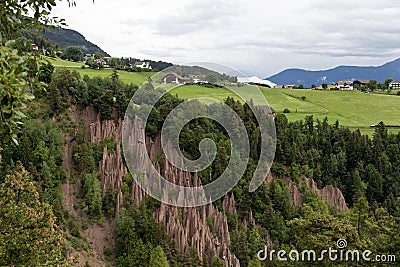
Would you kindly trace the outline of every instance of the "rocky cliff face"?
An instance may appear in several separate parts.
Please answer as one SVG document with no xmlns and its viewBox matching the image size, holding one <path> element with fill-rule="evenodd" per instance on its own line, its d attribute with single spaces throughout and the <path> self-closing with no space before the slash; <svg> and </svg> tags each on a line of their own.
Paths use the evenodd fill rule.
<svg viewBox="0 0 400 267">
<path fill-rule="evenodd" d="M 176 240 L 181 253 L 187 252 L 190 247 L 195 248 L 201 261 L 206 257 L 211 260 L 215 255 L 225 260 L 227 266 L 240 267 L 239 261 L 231 251 L 231 244 L 227 219 L 224 214 L 211 204 L 205 205 L 199 208 L 180 208 L 162 203 L 160 208 L 155 212 L 154 217 L 166 226 L 168 236 Z M 156 170 L 167 180 L 175 184 L 191 187 L 201 186 L 201 182 L 196 173 L 191 173 L 180 170 L 170 164 L 163 152 L 161 144 L 161 138 L 158 134 L 153 141 L 144 135 L 144 129 L 139 120 L 135 120 L 132 134 L 133 138 L 129 140 L 131 146 L 137 146 L 139 150 L 145 148 L 138 145 L 138 140 L 146 140 L 146 151 L 139 152 L 135 158 L 143 158 L 140 153 L 148 153 L 149 157 L 153 160 L 158 154 L 162 154 L 162 169 L 156 162 Z M 234 202 L 227 197 L 224 206 L 227 212 L 231 212 L 236 213 Z M 145 162 L 143 162 L 143 169 L 145 169 Z"/>
<path fill-rule="evenodd" d="M 154 217 L 166 226 L 168 236 L 176 240 L 180 251 L 184 253 L 191 247 L 196 250 L 201 260 L 205 257 L 210 258 L 217 256 L 225 260 L 227 266 L 240 266 L 239 261 L 231 250 L 231 243 L 228 226 L 227 218 L 223 213 L 237 214 L 235 197 L 231 195 L 226 195 L 223 201 L 223 211 L 210 204 L 197 208 L 179 208 L 164 204 L 155 212 Z M 100 121 L 100 116 L 92 107 L 88 107 L 83 111 L 82 119 L 90 131 L 90 142 L 100 142 L 105 138 L 114 138 L 116 145 L 115 151 L 111 153 L 104 147 L 103 157 L 98 166 L 98 170 L 103 174 L 101 183 L 103 195 L 109 187 L 118 191 L 116 213 L 118 214 L 123 198 L 121 188 L 123 179 L 127 172 L 122 156 L 120 145 L 122 130 L 122 121 Z M 198 178 L 196 173 L 190 173 L 179 170 L 170 164 L 164 155 L 161 168 L 156 163 L 156 169 L 168 180 L 176 184 L 188 186 L 198 186 L 202 183 Z M 147 151 L 140 153 L 147 153 L 152 160 L 159 154 L 163 155 L 160 135 L 153 140 L 145 136 L 143 126 L 138 120 L 134 122 L 132 138 L 129 142 L 134 146 L 141 142 L 145 141 Z M 313 180 L 303 177 L 302 180 L 308 188 L 315 191 L 332 206 L 347 211 L 347 207 L 342 194 L 339 189 L 329 186 L 321 190 L 317 188 L 316 184 Z M 297 187 L 289 177 L 285 177 L 284 181 L 292 194 L 292 201 L 294 205 L 302 205 L 303 197 Z M 131 197 L 136 205 L 140 205 L 146 194 L 135 181 L 131 189 Z M 242 222 L 246 225 L 250 222 L 255 226 L 255 221 L 250 211 L 249 217 Z M 271 181 L 275 177 L 268 175 L 266 182 Z M 272 246 L 269 240 L 265 240 L 266 245 Z M 143 157 L 138 157 L 139 162 Z"/>
<path fill-rule="evenodd" d="M 316 182 L 312 179 L 302 176 L 300 178 L 300 184 L 305 184 L 308 189 L 317 192 L 317 194 L 331 206 L 340 210 L 347 211 L 349 210 L 346 204 L 345 199 L 341 191 L 337 188 L 330 185 L 327 186 L 322 189 L 318 189 Z M 283 180 L 288 187 L 292 195 L 292 204 L 299 206 L 303 205 L 303 195 L 299 190 L 297 186 L 292 180 L 292 179 L 288 177 L 284 177 Z"/>
<path fill-rule="evenodd" d="M 236 267 L 240 266 L 239 261 L 230 249 L 231 244 L 227 219 L 224 214 L 211 204 L 204 206 L 199 209 L 193 208 L 179 208 L 161 203 L 161 207 L 155 212 L 154 217 L 166 226 L 168 236 L 176 240 L 180 251 L 183 253 L 188 251 L 190 247 L 194 248 L 197 252 L 201 261 L 205 257 L 212 259 L 215 255 L 225 260 L 227 266 L 232 266 Z M 116 212 L 117 214 L 122 204 L 123 197 L 121 189 L 123 178 L 127 172 L 127 170 L 123 163 L 122 155 L 120 145 L 122 126 L 122 121 L 100 121 L 100 115 L 91 107 L 87 107 L 84 111 L 82 115 L 85 124 L 90 130 L 90 138 L 91 142 L 100 142 L 105 138 L 114 138 L 116 145 L 116 149 L 113 153 L 109 153 L 104 147 L 103 157 L 99 164 L 98 168 L 102 175 L 101 187 L 104 195 L 107 189 L 111 188 L 118 191 Z M 163 171 L 162 175 L 168 180 L 177 184 L 189 186 L 200 186 L 200 181 L 196 174 L 181 171 L 170 165 L 168 160 L 163 156 Z M 153 140 L 144 136 L 144 130 L 142 124 L 136 124 L 134 128 L 132 145 L 138 142 L 136 140 L 146 140 L 147 148 L 147 152 L 153 160 L 157 154 L 162 153 L 160 135 Z M 131 190 L 131 195 L 136 205 L 140 205 L 146 194 L 135 181 Z M 224 208 L 228 212 L 236 213 L 234 198 L 226 197 L 226 201 L 224 201 Z M 157 167 L 160 172 L 159 165 Z"/>
<path fill-rule="evenodd" d="M 89 106 L 84 109 L 82 116 L 85 126 L 89 128 L 90 140 L 93 143 L 99 143 L 106 138 L 114 138 L 116 145 L 116 150 L 112 153 L 108 153 L 107 147 L 104 148 L 101 162 L 99 164 L 98 168 L 102 175 L 102 179 L 101 184 L 103 197 L 108 188 L 120 191 L 119 192 L 117 198 L 117 213 L 122 203 L 122 194 L 121 187 L 123 178 L 127 171 L 126 167 L 124 166 L 121 154 L 121 149 L 119 145 L 121 134 L 121 126 L 122 121 L 115 122 L 111 120 L 105 121 L 100 121 L 100 115 L 93 107 Z"/>
</svg>

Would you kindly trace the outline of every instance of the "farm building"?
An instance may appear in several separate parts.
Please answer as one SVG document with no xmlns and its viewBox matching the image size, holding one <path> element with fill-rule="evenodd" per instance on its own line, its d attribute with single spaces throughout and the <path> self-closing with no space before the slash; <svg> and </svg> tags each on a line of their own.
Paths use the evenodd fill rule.
<svg viewBox="0 0 400 267">
<path fill-rule="evenodd" d="M 152 67 L 151 67 L 149 62 L 145 62 L 140 61 L 136 62 L 135 62 L 134 66 L 138 68 L 147 69 L 152 69 Z"/>
<path fill-rule="evenodd" d="M 353 87 L 353 83 L 350 81 L 340 80 L 342 81 L 337 81 L 335 85 L 335 87 L 339 90 L 351 90 L 355 89 Z"/>
<path fill-rule="evenodd" d="M 189 75 L 190 79 L 191 79 L 192 83 L 197 84 L 208 83 L 208 81 L 206 81 L 205 76 L 206 75 Z"/>
<path fill-rule="evenodd" d="M 284 85 L 284 87 L 282 88 L 288 89 L 292 89 L 296 86 L 294 85 Z"/>
<path fill-rule="evenodd" d="M 393 80 L 393 81 L 389 83 L 388 88 L 389 89 L 400 89 L 400 82 L 396 80 Z"/>
<path fill-rule="evenodd" d="M 364 87 L 368 86 L 368 85 L 370 82 L 370 80 L 355 80 L 353 83 L 353 87 L 357 89 L 360 89 Z"/>
<path fill-rule="evenodd" d="M 98 63 L 104 66 L 104 67 L 107 66 L 107 63 L 105 59 L 101 58 L 97 59 L 96 59 L 92 62 L 97 63 Z"/>
<path fill-rule="evenodd" d="M 184 83 L 189 82 L 189 79 L 180 75 L 179 75 L 175 73 L 170 73 L 166 75 L 161 79 L 161 83 L 168 84 L 186 84 Z"/>
</svg>

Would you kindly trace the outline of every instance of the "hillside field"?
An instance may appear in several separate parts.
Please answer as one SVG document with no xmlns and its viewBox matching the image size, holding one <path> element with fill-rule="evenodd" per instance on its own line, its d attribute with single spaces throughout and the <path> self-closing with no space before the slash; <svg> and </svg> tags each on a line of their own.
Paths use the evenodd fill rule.
<svg viewBox="0 0 400 267">
<path fill-rule="evenodd" d="M 376 94 L 367 94 L 356 91 L 329 91 L 290 89 L 282 89 L 260 88 L 270 106 L 277 112 L 283 112 L 284 109 L 289 109 L 290 113 L 285 114 L 291 121 L 303 119 L 306 115 L 311 115 L 321 120 L 327 117 L 330 123 L 339 120 L 340 124 L 353 129 L 359 128 L 364 134 L 370 134 L 374 131 L 369 125 L 377 124 L 381 121 L 388 125 L 400 125 L 400 96 Z M 196 97 L 215 97 L 215 99 L 222 100 L 234 94 L 228 90 L 223 88 L 206 88 L 199 86 L 182 86 L 176 88 L 171 91 L 172 94 L 176 94 L 184 99 L 188 99 Z M 243 90 L 253 90 L 247 87 L 243 87 Z M 259 104 L 256 98 L 254 100 L 255 105 Z M 390 129 L 391 133 L 399 130 Z M 306 96 L 305 100 L 301 100 L 302 96 Z"/>
<path fill-rule="evenodd" d="M 65 60 L 59 58 L 47 57 L 45 55 L 44 59 L 50 61 L 53 66 L 57 68 L 58 67 L 76 68 L 81 68 L 81 67 L 86 64 L 83 62 L 76 62 Z"/>
<path fill-rule="evenodd" d="M 381 121 L 388 125 L 400 125 L 400 96 L 393 95 L 373 94 L 368 94 L 356 91 L 326 91 L 303 89 L 275 89 L 259 87 L 270 106 L 277 112 L 283 112 L 284 109 L 289 109 L 290 113 L 285 114 L 290 121 L 304 119 L 305 116 L 310 115 L 321 120 L 328 116 L 329 123 L 334 123 L 337 119 L 344 126 L 354 129 L 359 129 L 366 134 L 371 134 L 374 130 L 368 126 L 377 124 Z M 197 97 L 209 97 L 219 100 L 223 100 L 230 96 L 234 96 L 234 93 L 225 88 L 207 88 L 202 86 L 192 85 L 187 85 L 174 88 L 170 93 L 175 94 L 184 99 L 191 99 Z M 76 70 L 82 75 L 87 75 L 90 77 L 110 77 L 113 70 L 105 69 L 101 70 L 85 69 L 81 69 L 83 62 L 78 63 L 57 59 L 51 59 L 56 68 L 66 67 Z M 118 71 L 121 80 L 127 83 L 133 83 L 139 86 L 155 73 L 153 72 L 132 72 Z M 255 106 L 261 103 L 254 92 L 254 86 L 245 86 L 237 88 L 254 100 Z M 390 129 L 391 132 L 400 131 L 397 129 Z M 305 100 L 301 100 L 302 96 L 305 96 Z"/>
<path fill-rule="evenodd" d="M 86 68 L 84 69 L 80 68 L 84 65 L 84 62 L 74 62 L 65 60 L 58 58 L 52 58 L 46 57 L 46 59 L 50 61 L 54 67 L 59 68 L 67 68 L 72 70 L 76 70 L 78 72 L 82 75 L 87 75 L 90 77 L 99 77 L 103 78 L 107 77 L 111 77 L 112 71 L 111 69 L 106 69 L 98 70 Z M 122 81 L 129 84 L 133 83 L 139 86 L 144 82 L 150 77 L 156 73 L 152 72 L 136 72 L 118 71 L 119 76 Z"/>
</svg>

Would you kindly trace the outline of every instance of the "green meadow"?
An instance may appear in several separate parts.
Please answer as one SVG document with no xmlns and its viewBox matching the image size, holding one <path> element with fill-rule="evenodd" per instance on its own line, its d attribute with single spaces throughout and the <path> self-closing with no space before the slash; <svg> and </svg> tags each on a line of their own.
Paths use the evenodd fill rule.
<svg viewBox="0 0 400 267">
<path fill-rule="evenodd" d="M 111 77 L 113 70 L 109 69 L 104 69 L 98 70 L 86 68 L 82 69 L 82 66 L 84 66 L 84 62 L 75 62 L 64 60 L 57 58 L 51 58 L 47 57 L 46 59 L 52 63 L 54 67 L 59 68 L 67 68 L 73 70 L 75 70 L 81 74 L 81 76 L 87 75 L 90 77 L 99 77 L 103 78 L 107 77 Z M 144 82 L 150 77 L 156 73 L 152 72 L 134 72 L 118 71 L 119 76 L 122 81 L 129 84 L 133 83 L 139 86 Z"/>
<path fill-rule="evenodd" d="M 357 91 L 329 91 L 290 89 L 274 89 L 261 87 L 260 89 L 270 106 L 277 112 L 283 112 L 286 108 L 291 112 L 285 114 L 291 121 L 303 119 L 308 115 L 312 115 L 316 118 L 321 120 L 327 117 L 329 122 L 333 123 L 337 120 L 343 125 L 353 129 L 359 129 L 366 134 L 370 134 L 374 131 L 369 125 L 377 124 L 381 121 L 388 125 L 400 125 L 400 96 L 377 94 L 368 94 Z M 207 88 L 192 85 L 190 86 L 181 86 L 173 89 L 171 93 L 176 94 L 185 99 L 189 99 L 197 97 L 210 97 L 218 100 L 222 100 L 229 96 L 234 96 L 234 93 L 227 89 L 223 88 Z M 244 91 L 248 91 L 255 90 L 255 88 L 246 86 L 238 89 Z M 258 99 L 253 98 L 255 106 L 261 103 Z M 390 129 L 392 133 L 400 130 Z M 251 96 L 251 91 L 246 93 Z"/>
<path fill-rule="evenodd" d="M 124 82 L 129 84 L 133 83 L 139 86 L 155 73 L 153 72 L 136 72 L 118 71 L 119 78 Z M 113 71 L 108 69 L 104 69 L 100 70 L 91 69 L 85 68 L 87 69 L 77 69 L 78 72 L 83 76 L 83 75 L 87 75 L 90 77 L 102 77 L 100 78 L 110 77 Z"/>
<path fill-rule="evenodd" d="M 80 68 L 86 63 L 82 62 L 77 62 L 69 61 L 58 58 L 48 57 L 44 57 L 44 59 L 50 61 L 53 66 L 57 68 L 58 67 L 76 68 Z"/>
<path fill-rule="evenodd" d="M 334 123 L 338 119 L 341 125 L 346 126 L 352 129 L 359 129 L 366 134 L 372 134 L 374 130 L 369 125 L 377 124 L 381 121 L 388 125 L 400 125 L 400 96 L 395 95 L 373 94 L 368 94 L 357 91 L 329 91 L 302 89 L 275 89 L 260 87 L 259 88 L 270 106 L 277 112 L 283 112 L 286 108 L 291 112 L 285 114 L 290 121 L 304 119 L 305 116 L 312 115 L 316 118 L 321 120 L 327 117 L 330 123 Z M 208 88 L 197 85 L 185 85 L 173 88 L 170 93 L 178 96 L 184 99 L 191 99 L 201 97 L 211 98 L 222 101 L 230 95 L 239 99 L 233 92 L 225 88 Z M 111 69 L 95 70 L 86 68 L 82 69 L 83 62 L 78 63 L 57 59 L 50 59 L 56 68 L 60 68 L 64 67 L 73 69 L 79 72 L 82 76 L 87 75 L 90 77 L 110 77 L 112 73 Z M 119 71 L 118 73 L 121 80 L 127 83 L 133 83 L 139 86 L 155 73 L 153 72 L 131 72 Z M 238 87 L 234 86 L 233 88 L 243 94 L 248 98 L 252 98 L 255 105 L 259 105 L 264 102 L 260 100 L 260 96 L 254 86 L 246 86 Z M 397 129 L 390 129 L 391 132 L 400 131 Z M 164 84 L 159 86 L 168 89 Z"/>
</svg>

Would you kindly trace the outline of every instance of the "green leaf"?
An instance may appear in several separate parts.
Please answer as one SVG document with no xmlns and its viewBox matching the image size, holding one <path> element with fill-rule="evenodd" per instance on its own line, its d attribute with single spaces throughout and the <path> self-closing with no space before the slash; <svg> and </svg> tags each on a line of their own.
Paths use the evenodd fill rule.
<svg viewBox="0 0 400 267">
<path fill-rule="evenodd" d="M 14 143 L 15 143 L 18 147 L 19 143 L 16 138 L 13 137 L 11 138 Z"/>
<path fill-rule="evenodd" d="M 21 111 L 15 110 L 15 114 L 19 116 L 21 118 L 26 118 L 27 116 L 23 113 Z"/>
<path fill-rule="evenodd" d="M 26 93 L 25 96 L 25 97 L 27 100 L 31 100 L 35 99 L 35 96 L 34 95 L 30 93 Z"/>
<path fill-rule="evenodd" d="M 4 140 L 5 143 L 8 143 L 10 141 L 11 137 L 9 135 L 5 135 Z"/>
<path fill-rule="evenodd" d="M 11 47 L 15 45 L 15 40 L 10 40 L 6 42 L 5 45 L 7 47 Z"/>
</svg>

